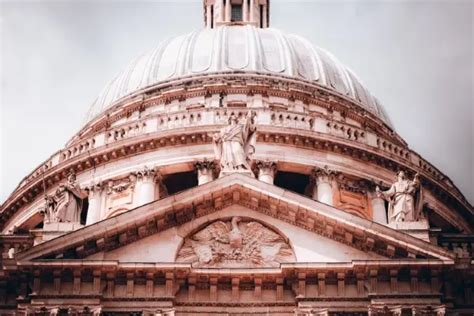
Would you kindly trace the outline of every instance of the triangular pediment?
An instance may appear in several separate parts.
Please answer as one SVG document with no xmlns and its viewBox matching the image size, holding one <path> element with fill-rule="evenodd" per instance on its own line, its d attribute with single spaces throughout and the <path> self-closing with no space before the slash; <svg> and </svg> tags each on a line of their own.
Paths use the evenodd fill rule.
<svg viewBox="0 0 474 316">
<path fill-rule="evenodd" d="M 237 215 L 234 210 L 247 211 L 247 218 L 256 220 L 278 229 L 284 225 L 308 236 L 309 246 L 333 242 L 342 252 L 351 250 L 350 256 L 357 260 L 374 260 L 383 258 L 404 259 L 436 259 L 451 264 L 454 257 L 452 253 L 429 243 L 383 225 L 361 218 L 338 209 L 244 175 L 233 174 L 137 208 L 38 245 L 18 254 L 17 261 L 28 261 L 38 259 L 68 258 L 75 259 L 100 259 L 100 254 L 120 252 L 116 250 L 125 247 L 138 248 L 167 232 L 167 238 L 186 238 L 185 230 L 188 235 L 207 222 L 221 218 L 230 218 Z M 316 262 L 318 257 L 313 257 L 310 261 Z M 292 239 L 283 232 L 284 238 Z M 172 229 L 180 234 L 172 234 Z M 334 260 L 344 261 L 342 257 Z M 365 257 L 357 256 L 363 253 Z"/>
<path fill-rule="evenodd" d="M 111 260 L 121 262 L 177 262 L 190 263 L 195 267 L 276 267 L 279 263 L 302 262 L 326 262 L 330 263 L 343 262 L 349 262 L 353 260 L 383 260 L 388 258 L 379 254 L 362 250 L 307 230 L 287 222 L 256 211 L 238 204 L 234 204 L 225 208 L 163 231 L 154 234 L 121 247 L 99 252 L 87 257 L 86 260 Z M 239 249 L 233 249 L 230 238 L 233 223 L 243 237 Z M 254 247 L 256 251 L 251 251 L 249 247 Z"/>
</svg>

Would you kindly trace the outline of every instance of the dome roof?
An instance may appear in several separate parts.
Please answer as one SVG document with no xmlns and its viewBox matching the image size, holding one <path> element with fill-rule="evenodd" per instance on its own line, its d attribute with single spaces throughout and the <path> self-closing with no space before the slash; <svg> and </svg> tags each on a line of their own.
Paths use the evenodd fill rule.
<svg viewBox="0 0 474 316">
<path fill-rule="evenodd" d="M 352 99 L 359 104 L 366 110 L 372 113 L 390 125 L 388 118 L 379 102 L 368 91 L 361 83 L 354 73 L 337 60 L 332 54 L 320 48 L 314 46 L 304 38 L 294 35 L 284 33 L 276 29 L 269 28 L 263 29 L 247 25 L 233 25 L 210 29 L 204 29 L 180 36 L 172 38 L 161 43 L 153 50 L 135 59 L 121 74 L 108 84 L 93 104 L 87 115 L 87 122 L 111 106 L 120 99 L 138 90 L 161 82 L 188 76 L 234 71 L 253 73 L 257 72 L 288 76 L 313 82 Z"/>
</svg>

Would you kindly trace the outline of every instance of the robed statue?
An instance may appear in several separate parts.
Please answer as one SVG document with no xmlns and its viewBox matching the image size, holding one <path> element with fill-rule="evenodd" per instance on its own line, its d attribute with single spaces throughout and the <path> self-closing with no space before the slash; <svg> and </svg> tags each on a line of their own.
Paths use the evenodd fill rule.
<svg viewBox="0 0 474 316">
<path fill-rule="evenodd" d="M 256 126 L 254 120 L 256 114 L 252 111 L 249 111 L 246 116 L 243 123 L 239 123 L 237 116 L 231 114 L 228 121 L 228 125 L 220 130 L 219 133 L 214 134 L 213 137 L 214 148 L 216 157 L 220 162 L 221 172 L 244 171 L 252 171 L 249 162 L 249 156 L 255 151 L 256 133 Z"/>
<path fill-rule="evenodd" d="M 422 192 L 418 173 L 416 174 L 413 180 L 407 179 L 404 172 L 400 171 L 397 175 L 397 181 L 386 191 L 381 191 L 377 185 L 376 190 L 376 194 L 389 202 L 388 215 L 389 223 L 396 222 L 411 222 L 420 220 L 422 213 Z"/>
<path fill-rule="evenodd" d="M 63 222 L 80 223 L 80 222 L 84 199 L 88 196 L 79 186 L 76 182 L 76 177 L 74 173 L 70 173 L 68 177 L 67 182 L 59 186 L 54 195 L 45 197 L 45 222 Z"/>
</svg>

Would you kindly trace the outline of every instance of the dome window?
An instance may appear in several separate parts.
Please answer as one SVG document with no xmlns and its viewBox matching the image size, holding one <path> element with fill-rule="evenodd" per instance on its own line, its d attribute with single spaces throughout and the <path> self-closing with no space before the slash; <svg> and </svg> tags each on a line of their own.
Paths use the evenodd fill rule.
<svg viewBox="0 0 474 316">
<path fill-rule="evenodd" d="M 231 22 L 241 22 L 243 21 L 242 6 L 241 4 L 234 4 L 236 5 L 232 5 L 231 18 Z"/>
</svg>

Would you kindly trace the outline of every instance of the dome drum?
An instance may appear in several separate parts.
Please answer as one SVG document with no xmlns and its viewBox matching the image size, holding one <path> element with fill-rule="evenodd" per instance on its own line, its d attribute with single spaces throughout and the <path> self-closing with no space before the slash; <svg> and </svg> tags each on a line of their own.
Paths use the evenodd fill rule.
<svg viewBox="0 0 474 316">
<path fill-rule="evenodd" d="M 434 189 L 449 180 L 440 174 L 431 174 L 418 166 L 427 166 L 424 160 L 406 147 L 395 143 L 368 129 L 367 125 L 341 115 L 337 110 L 345 107 L 334 107 L 330 113 L 322 102 L 301 102 L 299 96 L 292 98 L 289 92 L 270 93 L 268 88 L 256 85 L 248 92 L 246 85 L 236 86 L 229 84 L 224 94 L 218 86 L 209 86 L 201 93 L 187 88 L 186 93 L 193 94 L 183 98 L 176 87 L 163 95 L 149 95 L 149 99 L 142 99 L 134 112 L 128 111 L 129 115 L 121 118 L 101 132 L 88 137 L 78 136 L 69 147 L 61 151 L 43 165 L 49 166 L 46 173 L 35 177 L 35 172 L 22 188 L 28 191 L 41 193 L 46 185 L 48 192 L 54 192 L 56 185 L 71 170 L 75 170 L 82 186 L 90 187 L 90 176 L 101 183 L 130 174 L 130 167 L 119 162 L 142 156 L 138 161 L 144 161 L 150 167 L 157 168 L 165 176 L 194 170 L 193 163 L 205 158 L 213 161 L 213 154 L 210 146 L 211 140 L 209 135 L 227 124 L 229 117 L 233 114 L 242 119 L 250 109 L 256 113 L 256 122 L 258 127 L 257 148 L 266 148 L 255 152 L 254 161 L 270 159 L 278 163 L 278 172 L 289 172 L 309 176 L 314 165 L 329 164 L 323 156 L 328 154 L 338 158 L 330 167 L 352 176 L 390 183 L 393 171 L 404 169 L 420 172 Z M 436 189 L 427 198 L 444 220 L 464 231 L 470 229 L 460 219 L 441 202 Z M 36 202 L 34 207 L 28 207 L 21 213 L 34 215 L 42 206 Z M 190 149 L 188 158 L 180 157 L 179 152 L 184 145 Z M 364 166 L 363 161 L 373 163 L 375 169 Z M 105 166 L 114 173 L 102 173 Z M 286 153 L 286 148 L 292 148 L 293 154 Z M 361 216 L 365 210 L 354 211 Z M 5 227 L 6 231 L 12 228 L 10 223 Z M 160 97 L 167 98 L 166 102 L 159 101 Z M 367 117 L 352 115 L 358 119 Z M 351 160 L 351 168 L 346 164 Z M 168 156 L 160 156 L 167 152 Z M 36 201 L 41 198 L 37 194 Z M 19 221 L 12 219 L 11 223 Z"/>
</svg>

